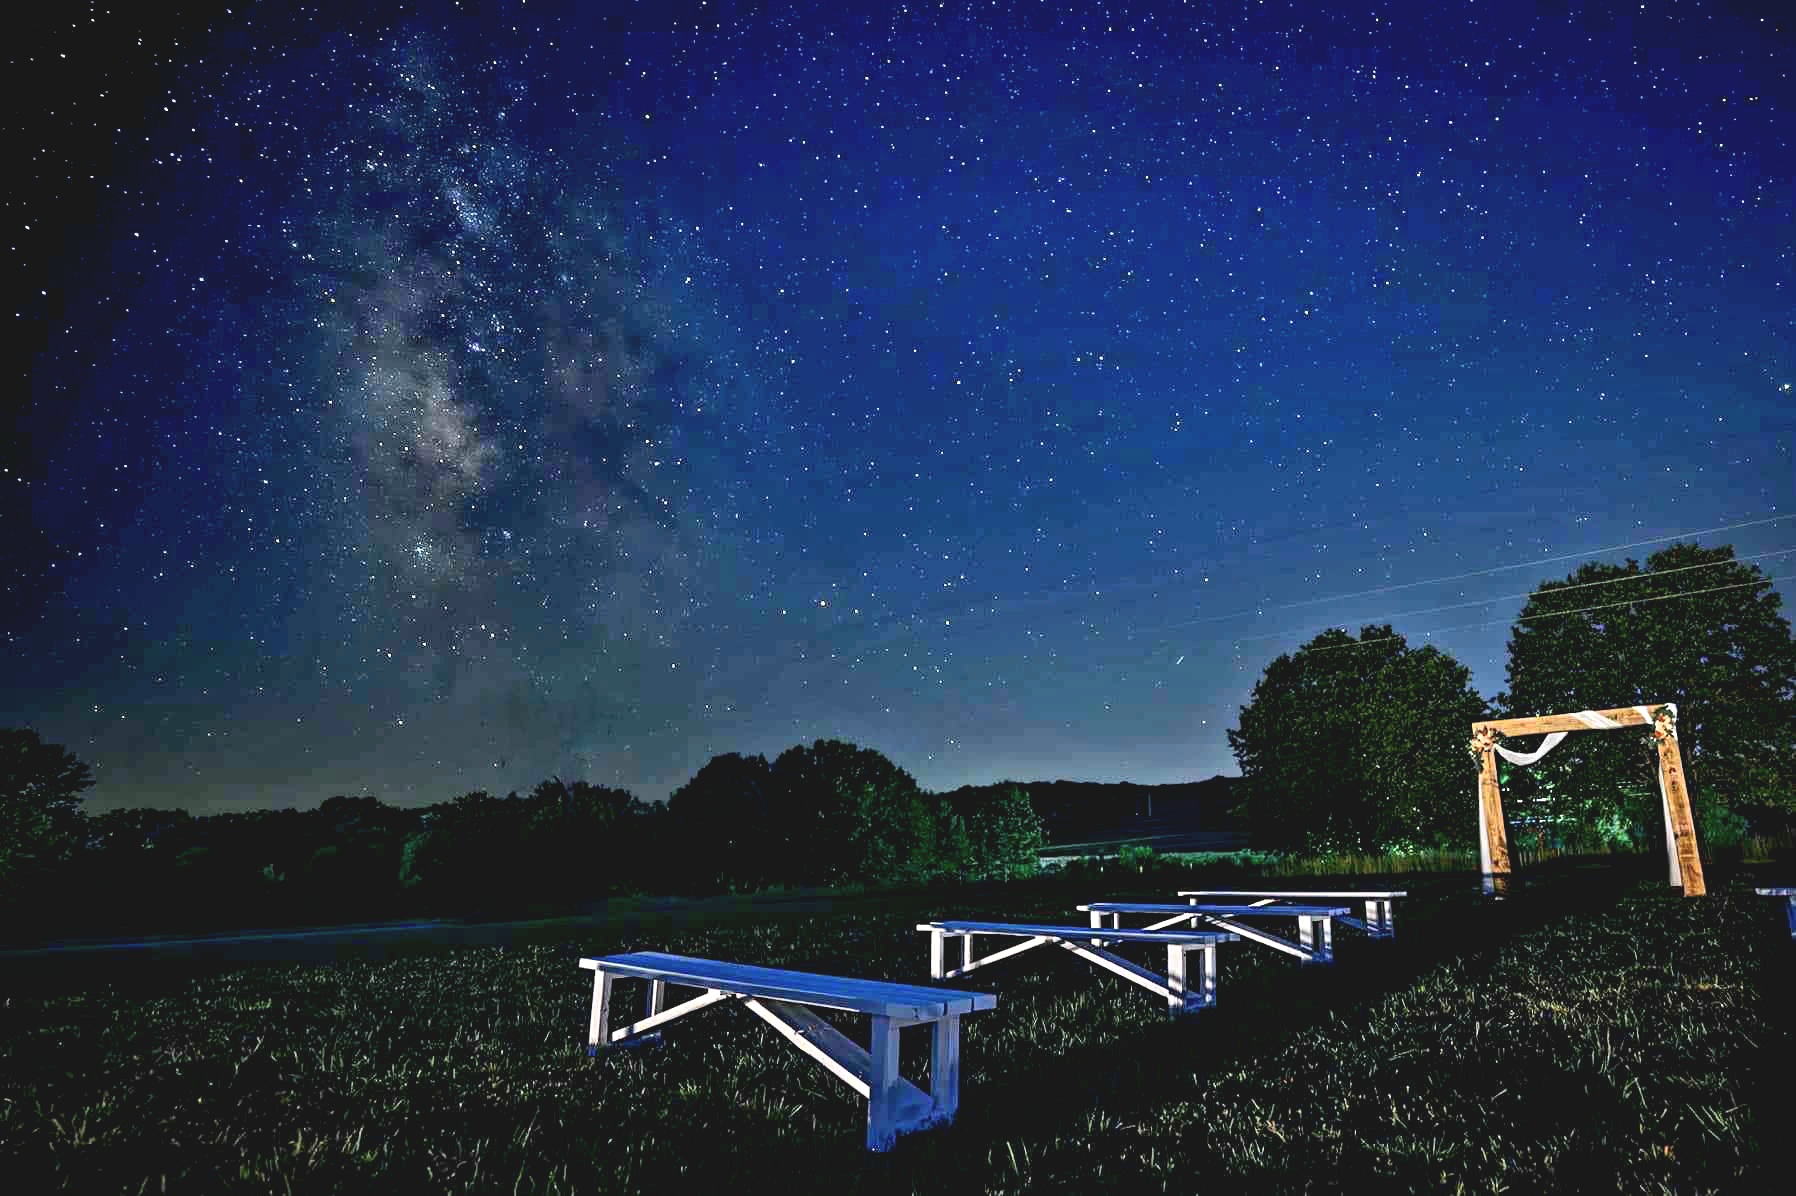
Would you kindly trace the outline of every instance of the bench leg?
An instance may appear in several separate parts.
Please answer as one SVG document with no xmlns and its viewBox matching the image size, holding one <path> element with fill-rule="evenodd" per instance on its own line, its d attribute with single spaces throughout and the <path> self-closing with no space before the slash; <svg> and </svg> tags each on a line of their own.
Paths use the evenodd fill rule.
<svg viewBox="0 0 1796 1196">
<path fill-rule="evenodd" d="M 599 970 L 595 974 L 588 1042 L 589 1056 L 596 1056 L 603 1042 L 606 1031 L 608 1007 L 614 978 L 612 974 Z"/>
<path fill-rule="evenodd" d="M 1300 942 L 1309 952 L 1304 963 L 1325 964 L 1332 962 L 1332 918 L 1327 915 L 1315 918 L 1299 917 Z"/>
<path fill-rule="evenodd" d="M 1107 917 L 1111 928 L 1120 928 L 1120 913 L 1107 913 L 1103 911 L 1089 911 L 1090 926 L 1094 929 L 1105 929 Z M 1102 947 L 1105 940 L 1094 938 L 1088 941 L 1094 947 Z"/>
<path fill-rule="evenodd" d="M 650 981 L 647 997 L 646 1014 L 652 1017 L 662 1012 L 666 1005 L 666 989 L 667 985 L 665 980 L 656 979 Z"/>
<path fill-rule="evenodd" d="M 945 978 L 945 933 L 939 929 L 931 929 L 930 934 L 930 974 L 933 979 L 940 980 Z"/>
<path fill-rule="evenodd" d="M 1174 1015 L 1192 1013 L 1215 1005 L 1217 984 L 1217 945 L 1168 944 L 1167 984 L 1169 1011 Z M 1197 968 L 1193 972 L 1191 956 L 1195 952 L 1197 956 Z"/>
<path fill-rule="evenodd" d="M 899 1080 L 898 1028 L 890 1016 L 872 1015 L 871 1020 L 868 1123 L 866 1144 L 870 1151 L 885 1151 L 891 1149 L 897 1136 L 897 1099 L 900 1091 Z"/>
<path fill-rule="evenodd" d="M 1787 921 L 1793 942 L 1796 941 L 1796 896 L 1788 896 L 1786 900 L 1786 911 Z"/>
<path fill-rule="evenodd" d="M 932 1026 L 931 1089 L 932 1116 L 945 1120 L 952 1119 L 958 1109 L 960 1060 L 959 1053 L 959 1015 L 950 1014 L 936 1020 Z"/>
</svg>

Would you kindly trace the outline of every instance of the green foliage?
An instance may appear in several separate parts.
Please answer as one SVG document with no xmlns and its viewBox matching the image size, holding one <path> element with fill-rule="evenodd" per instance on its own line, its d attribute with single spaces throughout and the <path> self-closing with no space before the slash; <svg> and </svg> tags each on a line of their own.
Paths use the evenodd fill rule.
<svg viewBox="0 0 1796 1196">
<path fill-rule="evenodd" d="M 1688 786 L 1707 827 L 1726 837 L 1734 825 L 1721 811 L 1772 825 L 1796 815 L 1796 644 L 1776 593 L 1756 566 L 1736 562 L 1731 548 L 1675 544 L 1649 557 L 1645 565 L 1588 563 L 1562 581 L 1543 583 L 1530 597 L 1509 640 L 1508 689 L 1497 701 L 1511 717 L 1669 702 L 1678 706 L 1677 732 Z M 1654 757 L 1639 731 L 1574 734 L 1518 779 L 1517 798 L 1543 797 L 1550 812 L 1583 822 L 1618 817 L 1654 841 L 1662 832 Z"/>
<path fill-rule="evenodd" d="M 1118 853 L 1118 865 L 1126 870 L 1142 873 L 1149 871 L 1156 861 L 1156 854 L 1152 845 L 1138 844 L 1125 844 L 1120 847 Z"/>
<path fill-rule="evenodd" d="M 82 842 L 80 803 L 84 792 L 94 784 L 90 768 L 61 745 L 45 743 L 33 729 L 0 728 L 0 891 L 9 890 L 65 863 Z"/>
<path fill-rule="evenodd" d="M 1467 844 L 1476 830 L 1476 809 L 1469 796 L 1474 775 L 1463 748 L 1472 722 L 1489 714 L 1487 704 L 1470 686 L 1468 669 L 1431 646 L 1413 650 L 1387 626 L 1366 626 L 1358 639 L 1334 629 L 1270 663 L 1228 737 L 1245 779 L 1240 808 L 1261 847 L 1316 852 L 1373 852 Z"/>
<path fill-rule="evenodd" d="M 1038 873 L 1044 838 L 1041 819 L 1036 815 L 1029 793 L 1018 786 L 1010 786 L 994 794 L 987 794 L 970 809 L 966 815 L 971 848 L 972 866 L 968 877 L 977 880 L 1004 880 L 1025 879 Z"/>
<path fill-rule="evenodd" d="M 937 865 L 933 803 L 925 796 L 910 775 L 877 751 L 838 740 L 819 740 L 810 746 L 795 746 L 782 753 L 772 765 L 773 817 L 785 838 L 783 852 L 790 881 L 803 884 L 914 884 L 933 879 Z"/>
</svg>

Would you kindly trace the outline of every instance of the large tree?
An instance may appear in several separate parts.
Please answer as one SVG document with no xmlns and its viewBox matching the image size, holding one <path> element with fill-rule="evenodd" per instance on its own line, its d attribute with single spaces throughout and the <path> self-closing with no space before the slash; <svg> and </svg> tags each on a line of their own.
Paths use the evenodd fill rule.
<svg viewBox="0 0 1796 1196">
<path fill-rule="evenodd" d="M 1508 715 L 1521 716 L 1664 702 L 1677 703 L 1680 748 L 1700 825 L 1712 841 L 1738 828 L 1740 816 L 1766 823 L 1796 814 L 1796 647 L 1778 595 L 1758 568 L 1735 560 L 1732 548 L 1675 544 L 1639 562 L 1586 564 L 1562 581 L 1546 582 L 1530 595 L 1509 641 L 1508 691 L 1497 699 Z M 1522 785 L 1557 815 L 1591 825 L 1604 821 L 1630 824 L 1649 832 L 1660 825 L 1652 758 L 1639 733 L 1575 734 L 1531 769 Z"/>
<path fill-rule="evenodd" d="M 1343 631 L 1331 630 L 1269 664 L 1228 738 L 1245 777 L 1240 808 L 1259 843 L 1270 847 L 1314 851 L 1387 851 L 1472 842 L 1476 824 L 1472 773 L 1464 747 L 1471 722 L 1488 714 L 1488 704 L 1471 688 L 1468 669 L 1430 645 L 1414 650 L 1387 625 L 1363 627 L 1358 639 Z"/>
<path fill-rule="evenodd" d="M 0 728 L 0 887 L 21 881 L 27 874 L 52 868 L 64 862 L 82 842 L 80 804 L 83 793 L 95 783 L 89 766 L 59 744 L 45 743 L 35 731 L 22 728 Z"/>
<path fill-rule="evenodd" d="M 770 815 L 785 838 L 788 878 L 801 883 L 915 884 L 932 879 L 942 872 L 937 839 L 940 803 L 925 797 L 912 776 L 878 751 L 837 740 L 819 740 L 810 746 L 795 746 L 782 753 L 772 764 Z"/>
<path fill-rule="evenodd" d="M 784 842 L 776 821 L 770 816 L 771 768 L 764 756 L 729 753 L 714 756 L 687 783 L 671 793 L 668 806 L 684 848 L 675 866 L 684 868 L 689 880 L 705 890 L 751 890 L 783 878 Z"/>
</svg>

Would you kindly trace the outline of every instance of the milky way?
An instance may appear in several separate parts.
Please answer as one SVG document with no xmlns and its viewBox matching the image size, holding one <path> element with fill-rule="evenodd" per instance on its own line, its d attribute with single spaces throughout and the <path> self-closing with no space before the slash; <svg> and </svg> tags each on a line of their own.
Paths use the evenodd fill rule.
<svg viewBox="0 0 1796 1196">
<path fill-rule="evenodd" d="M 1009 777 L 1179 780 L 1233 770 L 1223 733 L 1266 662 L 1327 625 L 1386 620 L 1457 655 L 1492 694 L 1519 594 L 1593 556 L 1644 555 L 1648 541 L 1698 529 L 1746 554 L 1785 552 L 1796 471 L 1796 256 L 1788 27 L 1713 5 L 1552 16 L 1419 5 L 1368 13 L 1258 4 L 1200 12 L 1142 2 L 1067 11 L 705 7 L 701 17 L 536 2 L 475 14 L 430 4 L 407 16 L 213 11 L 174 25 L 113 13 L 50 28 L 19 60 L 44 109 L 11 156 L 30 400 L 7 449 L 8 603 L 0 724 L 30 724 L 97 764 L 97 804 L 307 804 L 346 791 L 409 802 L 525 787 L 555 772 L 662 796 L 711 756 L 839 736 L 883 751 L 934 787 Z"/>
</svg>

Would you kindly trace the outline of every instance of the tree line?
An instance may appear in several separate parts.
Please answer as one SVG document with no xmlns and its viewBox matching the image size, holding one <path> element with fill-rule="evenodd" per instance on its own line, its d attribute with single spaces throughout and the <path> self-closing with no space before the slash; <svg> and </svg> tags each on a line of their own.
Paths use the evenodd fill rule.
<svg viewBox="0 0 1796 1196">
<path fill-rule="evenodd" d="M 664 803 L 646 802 L 621 789 L 549 777 L 524 795 L 474 792 L 426 807 L 399 808 L 369 796 L 337 796 L 310 810 L 263 810 L 195 816 L 184 811 L 142 808 L 85 814 L 79 805 L 92 771 L 71 753 L 25 729 L 0 730 L 0 896 L 7 897 L 8 938 L 22 938 L 51 925 L 143 930 L 190 924 L 365 920 L 394 916 L 489 915 L 564 910 L 601 897 L 639 893 L 697 895 L 796 886 L 907 886 L 999 880 L 1037 872 L 1043 831 L 1025 790 L 1016 786 L 973 794 L 934 795 L 879 752 L 833 739 L 792 747 L 773 760 L 734 753 L 715 757 Z"/>
<path fill-rule="evenodd" d="M 551 908 L 609 894 L 743 892 L 788 885 L 909 885 L 994 879 L 1035 872 L 1044 826 L 1029 792 L 1011 783 L 931 795 L 879 752 L 828 739 L 777 756 L 718 755 L 664 803 L 646 803 L 621 790 L 550 778 L 523 796 L 474 793 L 421 809 L 401 809 L 368 797 L 334 797 L 314 811 L 266 811 L 193 817 L 179 811 L 126 810 L 83 816 L 79 799 L 93 778 L 71 753 L 17 729 L 0 732 L 0 895 L 13 894 L 13 910 L 77 909 L 85 898 L 142 912 L 232 905 L 239 924 L 286 909 L 325 919 L 385 912 L 461 912 Z M 1675 544 L 1639 563 L 1590 564 L 1531 593 L 1508 638 L 1507 690 L 1488 701 L 1472 688 L 1467 667 L 1433 646 L 1412 647 L 1388 625 L 1328 631 L 1269 663 L 1228 736 L 1243 776 L 1230 795 L 1257 848 L 1307 852 L 1391 852 L 1475 846 L 1477 765 L 1467 746 L 1474 720 L 1675 702 L 1686 777 L 1705 847 L 1722 846 L 1752 831 L 1788 831 L 1796 820 L 1796 644 L 1769 579 L 1725 548 Z M 1532 768 L 1502 768 L 1512 838 L 1567 847 L 1650 843 L 1661 833 L 1653 754 L 1640 732 L 1577 734 Z M 1042 810 L 1070 829 L 1078 822 L 1044 785 Z"/>
</svg>

